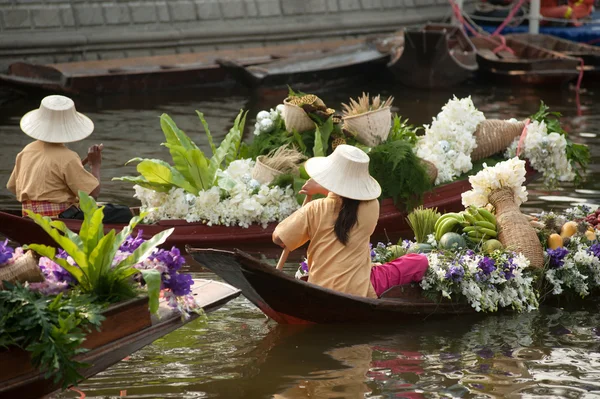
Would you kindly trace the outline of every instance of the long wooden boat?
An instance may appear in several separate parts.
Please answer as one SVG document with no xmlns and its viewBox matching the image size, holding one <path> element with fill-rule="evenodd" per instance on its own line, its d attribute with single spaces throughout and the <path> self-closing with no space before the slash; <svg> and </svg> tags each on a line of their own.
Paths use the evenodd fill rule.
<svg viewBox="0 0 600 399">
<path fill-rule="evenodd" d="M 579 69 L 580 61 L 576 58 L 565 55 L 555 51 L 551 51 L 536 45 L 524 42 L 508 36 L 504 39 L 508 48 L 512 49 L 514 54 L 507 50 L 493 52 L 500 46 L 500 40 L 496 38 L 492 39 L 485 37 L 475 37 L 471 39 L 477 50 L 477 58 L 480 71 L 484 74 L 506 79 L 516 83 L 537 84 L 541 85 L 550 84 L 562 84 L 575 79 L 579 76 Z"/>
<path fill-rule="evenodd" d="M 138 229 L 143 231 L 142 236 L 147 239 L 168 228 L 175 228 L 174 232 L 167 240 L 163 246 L 167 247 L 176 246 L 183 250 L 186 244 L 196 247 L 231 248 L 235 246 L 239 248 L 260 249 L 256 246 L 261 244 L 273 247 L 270 239 L 277 223 L 271 223 L 265 228 L 259 225 L 252 225 L 247 228 L 236 226 L 231 227 L 223 226 L 208 226 L 202 223 L 189 223 L 184 220 L 163 220 L 156 224 L 138 225 Z M 55 242 L 38 226 L 31 219 L 20 216 L 20 211 L 0 211 L 0 233 L 8 238 L 21 244 L 37 243 L 55 246 Z M 438 207 L 436 208 L 449 212 L 461 209 L 461 194 L 471 188 L 468 180 L 462 180 L 439 186 L 424 196 L 424 207 Z M 408 234 L 410 229 L 405 219 L 406 213 L 398 210 L 391 199 L 384 199 L 381 205 L 376 237 L 384 238 L 386 234 Z M 62 219 L 70 230 L 78 232 L 83 221 Z M 119 232 L 125 225 L 121 224 L 105 224 L 105 232 L 115 228 Z"/>
<path fill-rule="evenodd" d="M 590 45 L 559 38 L 554 36 L 543 34 L 534 34 L 524 33 L 522 34 L 511 34 L 505 36 L 516 40 L 541 47 L 547 50 L 557 52 L 567 56 L 582 59 L 584 63 L 584 81 L 596 80 L 600 74 L 600 47 Z"/>
<path fill-rule="evenodd" d="M 184 220 L 163 220 L 156 224 L 138 225 L 137 231 L 142 229 L 142 237 L 147 240 L 161 231 L 170 228 L 174 228 L 174 232 L 162 246 L 168 248 L 175 246 L 182 250 L 188 245 L 198 248 L 222 248 L 226 249 L 234 247 L 246 250 L 252 253 L 275 254 L 279 251 L 272 243 L 272 234 L 277 223 L 269 223 L 265 229 L 259 225 L 252 225 L 247 228 L 236 226 L 208 226 L 202 223 L 189 223 Z M 6 211 L 0 211 L 0 234 L 23 245 L 34 243 L 56 246 L 55 242 L 37 225 L 31 219 L 20 216 L 20 211 Z M 425 193 L 423 203 L 424 207 L 431 208 L 437 207 L 439 211 L 450 212 L 463 210 L 461 194 L 471 189 L 470 183 L 465 179 L 434 187 L 432 191 Z M 389 235 L 400 236 L 411 235 L 411 230 L 406 220 L 406 212 L 400 211 L 391 199 L 385 199 L 381 202 L 379 220 L 372 239 L 384 241 Z M 61 219 L 70 230 L 78 232 L 83 221 L 75 220 Z M 105 233 L 115 228 L 118 232 L 123 228 L 124 224 L 105 224 Z M 528 180 L 532 179 L 537 175 L 533 170 L 528 169 Z"/>
<path fill-rule="evenodd" d="M 83 345 L 89 351 L 76 357 L 78 361 L 91 365 L 79 371 L 84 378 L 88 378 L 118 362 L 127 356 L 198 317 L 194 314 L 189 320 L 183 320 L 180 314 L 171 310 L 162 300 L 159 312 L 160 320 L 151 315 L 148 311 L 148 300 L 146 296 L 112 306 L 104 312 L 106 318 L 101 327 L 101 331 L 94 331 L 88 335 Z M 2 349 L 0 353 L 0 398 L 19 398 L 24 399 L 41 397 L 57 390 L 58 386 L 49 379 L 45 379 L 43 374 L 31 366 L 28 352 L 18 349 Z M 194 279 L 193 294 L 206 313 L 210 313 L 240 295 L 241 291 L 227 284 L 210 280 Z"/>
<path fill-rule="evenodd" d="M 409 320 L 420 320 L 436 316 L 445 316 L 461 314 L 471 314 L 475 312 L 469 304 L 437 303 L 423 297 L 418 287 L 404 286 L 394 287 L 384 293 L 380 299 L 374 299 L 345 294 L 294 278 L 286 273 L 239 250 L 232 251 L 188 248 L 188 252 L 198 262 L 215 273 L 230 284 L 241 290 L 243 295 L 266 315 L 280 324 L 332 323 L 397 323 Z"/>
<path fill-rule="evenodd" d="M 311 42 L 236 49 L 225 49 L 183 54 L 62 63 L 42 65 L 22 62 L 10 64 L 7 73 L 0 74 L 0 83 L 21 87 L 26 87 L 73 94 L 84 93 L 120 92 L 169 89 L 199 85 L 221 84 L 228 79 L 228 74 L 214 61 L 219 58 L 230 58 L 244 66 L 260 64 L 287 57 L 310 54 L 321 54 L 339 47 L 353 45 L 361 42 L 365 39 L 354 38 L 350 39 L 335 39 L 319 42 Z"/>
<path fill-rule="evenodd" d="M 469 38 L 461 28 L 453 25 L 435 24 L 429 24 L 419 28 L 408 28 L 404 30 L 403 47 L 398 47 L 392 60 L 388 66 L 394 74 L 397 80 L 406 86 L 420 88 L 441 88 L 455 86 L 467 80 L 478 68 L 475 47 Z"/>
<path fill-rule="evenodd" d="M 354 45 L 343 47 L 333 51 L 289 57 L 284 59 L 252 66 L 246 66 L 241 63 L 231 59 L 217 59 L 217 63 L 239 82 L 251 88 L 262 86 L 273 86 L 296 85 L 305 83 L 332 82 L 349 77 L 370 74 L 374 76 L 380 75 L 385 72 L 385 66 L 389 58 L 389 54 L 380 52 L 374 44 L 366 41 Z"/>
</svg>

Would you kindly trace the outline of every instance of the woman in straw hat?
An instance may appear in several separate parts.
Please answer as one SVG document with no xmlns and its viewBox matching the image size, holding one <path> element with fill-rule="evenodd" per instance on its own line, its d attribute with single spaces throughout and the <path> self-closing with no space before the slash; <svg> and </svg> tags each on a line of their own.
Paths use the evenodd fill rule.
<svg viewBox="0 0 600 399">
<path fill-rule="evenodd" d="M 94 124 L 88 117 L 76 111 L 74 103 L 70 98 L 58 95 L 44 97 L 39 108 L 24 115 L 20 122 L 21 131 L 36 140 L 25 147 L 16 157 L 16 163 L 7 185 L 8 189 L 15 194 L 22 205 L 23 216 L 27 209 L 44 216 L 83 219 L 82 212 L 77 208 L 78 200 L 77 195 L 80 190 L 97 199 L 100 192 L 101 145 L 95 145 L 89 148 L 87 159 L 92 173 L 87 171 L 77 153 L 67 148 L 64 144 L 83 140 L 94 131 Z M 132 215 L 128 208 L 124 213 L 122 208 L 111 206 L 105 210 L 106 220 L 111 218 L 110 212 L 118 214 L 116 218 L 129 220 Z M 113 222 L 116 215 L 112 215 Z"/>
<path fill-rule="evenodd" d="M 419 254 L 409 254 L 384 265 L 372 267 L 370 252 L 370 237 L 374 232 L 379 215 L 379 203 L 377 199 L 381 194 L 381 188 L 376 180 L 369 175 L 369 157 L 360 149 L 347 145 L 339 145 L 329 157 L 318 157 L 309 159 L 304 166 L 311 178 L 304 186 L 301 193 L 310 196 L 323 193 L 327 197 L 310 202 L 279 224 L 273 234 L 273 241 L 282 247 L 293 250 L 310 241 L 307 253 L 307 260 L 309 271 L 308 281 L 315 284 L 344 293 L 366 297 L 376 298 L 392 286 L 417 282 L 421 280 L 428 266 L 427 257 Z"/>
</svg>

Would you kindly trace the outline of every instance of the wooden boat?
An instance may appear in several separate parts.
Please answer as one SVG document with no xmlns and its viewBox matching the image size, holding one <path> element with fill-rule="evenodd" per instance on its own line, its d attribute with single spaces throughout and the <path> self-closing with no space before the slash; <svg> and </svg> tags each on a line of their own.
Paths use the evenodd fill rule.
<svg viewBox="0 0 600 399">
<path fill-rule="evenodd" d="M 578 68 L 580 63 L 578 59 L 553 51 L 547 50 L 534 44 L 530 44 L 506 35 L 506 46 L 513 50 L 514 54 L 506 50 L 494 52 L 500 45 L 500 39 L 496 38 L 492 39 L 485 37 L 475 37 L 471 39 L 477 50 L 477 58 L 479 65 L 479 69 L 482 73 L 496 77 L 505 78 L 516 83 L 537 84 L 562 84 L 577 78 L 579 74 Z"/>
<path fill-rule="evenodd" d="M 252 225 L 248 228 L 220 226 L 208 226 L 202 223 L 189 223 L 184 220 L 163 220 L 156 224 L 148 225 L 138 225 L 138 229 L 143 231 L 142 235 L 146 240 L 163 230 L 173 227 L 175 231 L 167 240 L 163 246 L 168 247 L 176 246 L 182 249 L 187 245 L 198 247 L 229 248 L 233 247 L 246 248 L 255 251 L 262 250 L 260 244 L 273 248 L 271 239 L 276 223 L 271 223 L 265 228 L 259 225 Z M 20 212 L 0 211 L 0 233 L 8 238 L 21 244 L 37 243 L 55 246 L 54 241 L 38 226 L 32 220 L 20 216 Z M 462 209 L 461 200 L 461 194 L 471 188 L 468 180 L 462 180 L 439 186 L 424 195 L 424 207 L 436 207 L 448 212 Z M 410 229 L 405 219 L 406 213 L 398 210 L 391 199 L 384 199 L 380 208 L 380 215 L 375 237 L 384 238 L 386 234 L 408 234 Z M 78 232 L 83 221 L 62 219 L 70 230 Z M 125 226 L 121 224 L 104 224 L 105 232 L 115 229 L 119 231 Z"/>
<path fill-rule="evenodd" d="M 320 54 L 340 47 L 361 43 L 363 39 L 352 39 L 333 39 L 328 41 L 300 43 L 249 48 L 214 50 L 195 53 L 105 60 L 73 62 L 43 65 L 19 62 L 10 65 L 6 74 L 0 74 L 0 83 L 21 87 L 26 87 L 74 94 L 81 93 L 121 92 L 130 91 L 170 89 L 186 86 L 216 84 L 221 84 L 227 80 L 227 73 L 214 61 L 219 58 L 230 58 L 244 66 L 260 64 L 283 58 L 305 54 Z"/>
<path fill-rule="evenodd" d="M 215 273 L 230 284 L 241 290 L 242 294 L 270 318 L 281 324 L 332 323 L 397 323 L 409 320 L 420 320 L 436 316 L 445 316 L 475 312 L 469 304 L 437 303 L 422 297 L 419 287 L 403 286 L 393 287 L 382 295 L 381 299 L 372 299 L 345 294 L 297 279 L 239 250 L 232 251 L 188 248 L 188 253 L 198 262 Z"/>
<path fill-rule="evenodd" d="M 392 61 L 388 65 L 398 81 L 407 86 L 419 88 L 441 88 L 455 86 L 467 80 L 478 68 L 475 48 L 469 38 L 461 28 L 453 25 L 435 24 L 429 24 L 419 28 L 408 28 L 404 30 L 404 36 L 403 47 L 398 46 Z"/>
<path fill-rule="evenodd" d="M 265 229 L 259 225 L 252 225 L 248 228 L 221 226 L 208 226 L 202 223 L 189 223 L 184 220 L 163 220 L 156 224 L 138 225 L 137 230 L 142 230 L 142 237 L 147 240 L 161 231 L 170 228 L 176 229 L 162 246 L 168 248 L 175 246 L 183 250 L 188 245 L 199 248 L 230 248 L 234 247 L 246 250 L 252 253 L 261 253 L 267 255 L 276 254 L 280 251 L 272 243 L 272 234 L 277 223 L 269 223 Z M 23 245 L 34 243 L 56 246 L 55 242 L 37 225 L 32 220 L 20 216 L 21 211 L 0 211 L 0 234 Z M 434 187 L 432 191 L 425 193 L 423 203 L 424 207 L 431 208 L 437 207 L 439 211 L 450 212 L 463 210 L 461 194 L 471 189 L 470 183 L 465 179 Z M 388 198 L 381 201 L 379 221 L 372 239 L 384 241 L 389 235 L 400 236 L 413 234 L 406 220 L 406 212 L 400 211 L 394 204 L 393 200 Z M 83 221 L 75 220 L 61 219 L 70 230 L 78 232 Z M 104 224 L 105 233 L 113 229 L 119 231 L 125 226 L 121 224 Z M 536 176 L 536 172 L 528 168 L 527 176 L 530 181 Z"/>
<path fill-rule="evenodd" d="M 379 51 L 373 43 L 366 42 L 340 48 L 333 51 L 289 57 L 284 59 L 252 66 L 246 66 L 239 62 L 229 59 L 217 59 L 217 63 L 239 82 L 251 88 L 262 86 L 273 86 L 296 85 L 304 83 L 314 83 L 326 81 L 331 82 L 353 76 L 360 76 L 366 74 L 379 75 L 385 71 L 385 65 L 389 59 L 389 55 Z"/>
<path fill-rule="evenodd" d="M 559 38 L 554 36 L 542 34 L 527 34 L 511 34 L 505 36 L 516 40 L 541 47 L 547 50 L 557 52 L 570 57 L 582 59 L 584 63 L 584 80 L 596 79 L 600 73 L 600 49 L 599 47 Z"/>
<path fill-rule="evenodd" d="M 83 345 L 89 351 L 76 357 L 78 361 L 91 365 L 79 371 L 83 377 L 88 378 L 118 362 L 123 358 L 198 317 L 194 315 L 188 320 L 182 320 L 181 315 L 171 310 L 163 301 L 160 307 L 160 319 L 151 316 L 148 310 L 148 300 L 147 296 L 114 305 L 104 312 L 106 319 L 103 323 L 100 332 L 94 331 L 88 335 Z M 0 398 L 38 398 L 57 390 L 58 386 L 49 379 L 45 379 L 43 374 L 31 366 L 28 352 L 18 349 L 1 349 L 0 354 Z M 196 279 L 193 288 L 193 294 L 206 313 L 216 310 L 239 295 L 241 291 L 221 282 Z"/>
</svg>

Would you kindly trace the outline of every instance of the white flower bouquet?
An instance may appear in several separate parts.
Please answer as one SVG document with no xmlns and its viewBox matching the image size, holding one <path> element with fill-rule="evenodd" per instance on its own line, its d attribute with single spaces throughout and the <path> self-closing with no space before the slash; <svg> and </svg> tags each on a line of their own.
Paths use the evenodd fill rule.
<svg viewBox="0 0 600 399">
<path fill-rule="evenodd" d="M 476 109 L 470 97 L 459 99 L 455 97 L 443 107 L 441 112 L 434 118 L 431 125 L 425 125 L 425 135 L 420 137 L 416 146 L 416 155 L 422 159 L 432 162 L 439 169 L 435 184 L 439 184 L 451 181 L 456 177 L 472 169 L 471 153 L 476 146 L 474 134 L 479 123 L 485 120 L 484 114 Z"/>
<path fill-rule="evenodd" d="M 512 188 L 515 194 L 515 199 L 517 206 L 527 201 L 527 192 L 524 186 L 526 172 L 525 165 L 525 161 L 514 158 L 499 163 L 492 167 L 489 167 L 484 163 L 484 169 L 473 176 L 468 177 L 472 186 L 472 190 L 462 193 L 462 202 L 465 207 L 472 205 L 479 207 L 485 207 L 489 202 L 488 198 L 491 192 L 500 188 Z"/>
<path fill-rule="evenodd" d="M 284 108 L 283 104 L 279 104 L 275 109 L 270 109 L 270 111 L 266 111 L 264 110 L 257 113 L 255 126 L 254 135 L 258 135 L 273 132 L 278 127 L 285 129 L 285 128 L 282 116 L 283 108 Z"/>
</svg>

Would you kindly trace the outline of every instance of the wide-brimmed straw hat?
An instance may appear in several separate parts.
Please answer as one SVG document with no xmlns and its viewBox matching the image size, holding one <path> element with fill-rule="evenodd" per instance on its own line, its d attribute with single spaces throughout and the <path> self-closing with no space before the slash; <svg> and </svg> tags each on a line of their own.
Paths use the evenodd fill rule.
<svg viewBox="0 0 600 399">
<path fill-rule="evenodd" d="M 33 110 L 24 115 L 20 122 L 21 129 L 24 133 L 33 138 L 42 141 L 50 143 L 68 143 L 82 140 L 89 136 L 94 130 L 94 125 L 90 118 L 76 111 L 74 101 L 67 97 L 58 95 L 52 95 L 44 98 L 41 102 L 39 109 Z"/>
<path fill-rule="evenodd" d="M 369 173 L 369 159 L 368 155 L 357 147 L 342 144 L 336 147 L 333 153 L 327 157 L 317 157 L 309 159 L 305 165 L 306 171 L 310 177 L 320 185 L 329 191 L 346 198 L 358 200 L 370 200 L 378 198 L 381 194 L 381 188 L 379 184 Z"/>
</svg>

